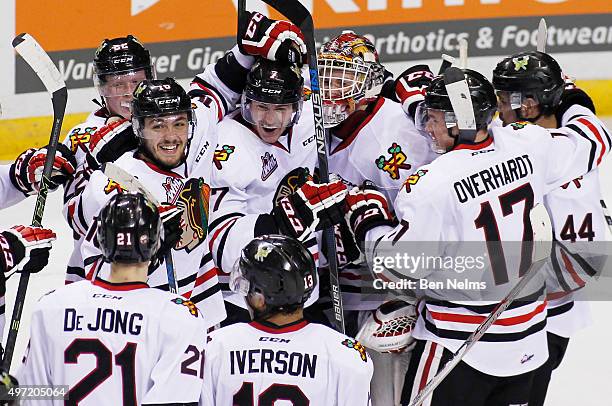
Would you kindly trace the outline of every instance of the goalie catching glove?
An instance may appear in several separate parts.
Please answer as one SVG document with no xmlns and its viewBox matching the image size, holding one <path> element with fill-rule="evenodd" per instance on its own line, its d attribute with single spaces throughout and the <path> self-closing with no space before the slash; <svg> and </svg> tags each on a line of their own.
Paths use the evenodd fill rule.
<svg viewBox="0 0 612 406">
<path fill-rule="evenodd" d="M 349 191 L 346 197 L 346 215 L 347 221 L 353 231 L 357 244 L 361 247 L 365 239 L 366 233 L 373 228 L 384 225 L 393 226 L 393 218 L 390 212 L 386 198 L 375 187 L 371 182 L 365 181 L 360 188 L 356 187 Z"/>
<path fill-rule="evenodd" d="M 409 351 L 414 347 L 415 342 L 412 336 L 412 330 L 416 320 L 416 307 L 412 304 L 399 300 L 392 300 L 381 305 L 376 311 L 372 311 L 363 324 L 356 337 L 356 339 L 366 347 L 382 353 L 399 353 Z"/>
<path fill-rule="evenodd" d="M 344 216 L 344 200 L 347 192 L 346 187 L 340 180 L 324 184 L 315 184 L 311 179 L 305 183 L 293 194 L 283 197 L 273 209 L 272 215 L 281 233 L 304 241 L 312 232 L 317 231 L 341 222 Z"/>
<path fill-rule="evenodd" d="M 256 12 L 250 12 L 248 18 L 240 19 L 247 22 L 246 25 L 239 28 L 239 41 L 238 45 L 241 52 L 249 55 L 258 56 L 274 61 L 302 64 L 306 63 L 306 57 L 307 53 L 304 36 L 298 27 L 290 22 L 281 20 L 278 21 L 267 18 L 263 14 Z"/>
<path fill-rule="evenodd" d="M 38 193 L 47 156 L 48 146 L 38 149 L 32 148 L 27 150 L 20 154 L 10 168 L 10 177 L 11 181 L 15 187 L 26 195 L 32 195 Z M 77 163 L 73 153 L 64 144 L 58 144 L 54 158 L 50 178 L 50 182 L 48 186 L 51 191 L 55 190 L 60 185 L 64 185 L 68 180 L 72 178 L 76 170 Z"/>
</svg>

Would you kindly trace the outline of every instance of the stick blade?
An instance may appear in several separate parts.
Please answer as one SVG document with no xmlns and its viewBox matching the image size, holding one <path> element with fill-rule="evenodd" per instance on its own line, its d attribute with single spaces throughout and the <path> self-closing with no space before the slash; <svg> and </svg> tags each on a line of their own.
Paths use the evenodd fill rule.
<svg viewBox="0 0 612 406">
<path fill-rule="evenodd" d="M 539 23 L 537 37 L 537 51 L 541 52 L 545 52 L 546 48 L 547 36 L 547 26 L 546 22 L 544 18 L 541 18 Z"/>
<path fill-rule="evenodd" d="M 143 184 L 138 179 L 114 163 L 110 162 L 102 165 L 102 170 L 106 177 L 115 181 L 127 190 L 133 192 L 139 192 L 146 196 L 148 200 L 152 202 L 154 205 L 159 206 L 159 202 Z"/>
<path fill-rule="evenodd" d="M 457 120 L 458 126 L 460 131 L 476 132 L 476 125 L 474 116 L 473 107 L 468 85 L 463 71 L 456 67 L 448 67 L 444 73 L 444 80 L 446 89 L 448 94 Z"/>
<path fill-rule="evenodd" d="M 25 60 L 27 64 L 31 67 L 41 80 L 48 92 L 52 94 L 58 90 L 65 87 L 65 83 L 59 71 L 48 55 L 34 38 L 27 33 L 23 33 L 14 38 L 12 44 L 17 53 Z"/>
<path fill-rule="evenodd" d="M 458 40 L 459 44 L 459 66 L 462 70 L 467 68 L 468 54 L 468 43 L 466 39 L 462 38 Z"/>
<path fill-rule="evenodd" d="M 443 74 L 448 67 L 452 66 L 456 62 L 455 58 L 451 56 L 446 54 L 442 54 L 441 59 L 442 57 L 442 62 L 439 69 L 438 74 L 439 75 Z"/>
</svg>

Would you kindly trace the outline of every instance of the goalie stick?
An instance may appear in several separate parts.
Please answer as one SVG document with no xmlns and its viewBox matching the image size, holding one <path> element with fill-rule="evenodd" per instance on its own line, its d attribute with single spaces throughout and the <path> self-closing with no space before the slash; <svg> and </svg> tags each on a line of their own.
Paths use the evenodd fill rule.
<svg viewBox="0 0 612 406">
<path fill-rule="evenodd" d="M 158 207 L 161 206 L 159 202 L 141 182 L 135 177 L 115 164 L 110 162 L 102 165 L 102 171 L 108 178 L 112 179 L 121 185 L 125 189 L 129 191 L 142 193 L 146 198 Z M 171 293 L 178 294 L 178 287 L 175 269 L 173 263 L 172 254 L 170 250 L 164 257 L 164 260 L 166 267 L 169 289 Z"/>
<path fill-rule="evenodd" d="M 538 205 L 530 211 L 530 220 L 532 224 L 534 232 L 534 239 L 533 243 L 535 249 L 531 264 L 529 268 L 507 295 L 499 302 L 488 316 L 453 354 L 449 360 L 434 376 L 409 403 L 409 406 L 418 406 L 429 396 L 450 372 L 454 369 L 473 346 L 479 341 L 489 328 L 513 302 L 521 291 L 536 274 L 539 269 L 546 263 L 550 254 L 552 247 L 552 228 L 549 217 L 542 205 Z"/>
<path fill-rule="evenodd" d="M 60 133 L 67 102 L 67 89 L 61 74 L 48 55 L 33 37 L 25 32 L 14 38 L 12 46 L 37 75 L 46 89 L 51 95 L 53 110 L 53 122 L 39 190 L 36 200 L 32 222 L 32 226 L 41 226 L 50 182 L 50 175 L 59 140 Z M 3 360 L 3 367 L 9 372 L 15 346 L 30 276 L 29 272 L 21 272 L 7 340 Z"/>
<path fill-rule="evenodd" d="M 445 70 L 451 66 L 455 63 L 455 58 L 451 56 L 446 54 L 442 54 L 441 59 L 442 57 L 442 62 L 439 69 L 438 74 L 438 75 L 442 75 L 445 71 Z"/>
<path fill-rule="evenodd" d="M 323 123 L 322 104 L 320 93 L 316 46 L 315 45 L 313 20 L 309 11 L 297 0 L 262 0 L 267 4 L 282 14 L 300 28 L 305 38 L 308 56 L 308 63 L 311 88 L 311 98 L 313 105 L 314 126 L 320 179 L 323 184 L 329 182 L 329 175 L 327 151 L 327 138 Z M 344 334 L 345 328 L 342 299 L 339 283 L 334 228 L 330 227 L 323 230 L 324 243 L 327 247 L 330 284 L 330 295 L 333 303 L 334 313 L 334 325 L 336 330 Z M 244 5 L 245 0 L 238 1 Z"/>
</svg>

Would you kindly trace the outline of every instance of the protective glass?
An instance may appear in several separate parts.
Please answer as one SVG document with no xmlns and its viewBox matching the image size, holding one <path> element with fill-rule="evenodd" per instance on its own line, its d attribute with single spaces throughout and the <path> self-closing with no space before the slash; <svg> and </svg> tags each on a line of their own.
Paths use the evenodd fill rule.
<svg viewBox="0 0 612 406">
<path fill-rule="evenodd" d="M 244 119 L 253 125 L 260 126 L 267 129 L 273 129 L 290 127 L 298 122 L 302 108 L 302 100 L 292 103 L 279 104 L 260 102 L 247 97 L 243 92 L 241 106 L 241 112 Z"/>
<path fill-rule="evenodd" d="M 455 112 L 429 108 L 422 102 L 417 108 L 415 116 L 415 123 L 417 128 L 421 134 L 431 138 L 431 148 L 435 153 L 440 154 L 446 153 L 447 149 L 439 144 L 436 136 L 433 135 L 442 136 L 447 135 L 449 130 L 457 125 L 457 121 L 454 113 Z"/>
<path fill-rule="evenodd" d="M 117 72 L 110 74 L 98 75 L 96 72 L 93 76 L 94 84 L 99 94 L 104 97 L 118 97 L 131 95 L 139 83 L 147 78 L 145 69 L 139 69 Z M 152 67 L 150 67 L 154 79 L 156 75 Z"/>
<path fill-rule="evenodd" d="M 153 121 L 145 128 L 145 117 L 132 117 L 132 125 L 138 137 L 145 139 L 157 139 L 168 134 L 176 134 L 182 136 L 187 136 L 188 139 L 191 139 L 196 125 L 194 112 L 192 110 L 190 115 L 188 112 L 186 118 L 180 113 L 158 116 L 153 116 L 149 118 Z"/>
<path fill-rule="evenodd" d="M 230 273 L 230 277 L 229 286 L 232 291 L 246 297 L 248 295 L 250 288 L 250 283 L 244 276 L 239 266 L 239 260 L 237 260 L 232 269 Z"/>
</svg>

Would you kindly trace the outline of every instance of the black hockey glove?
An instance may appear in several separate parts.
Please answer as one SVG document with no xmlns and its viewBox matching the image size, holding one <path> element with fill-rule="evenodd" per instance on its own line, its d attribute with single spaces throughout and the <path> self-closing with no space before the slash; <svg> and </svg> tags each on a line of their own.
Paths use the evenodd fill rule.
<svg viewBox="0 0 612 406">
<path fill-rule="evenodd" d="M 360 247 L 362 246 L 367 232 L 376 227 L 384 225 L 393 226 L 393 218 L 390 212 L 386 198 L 378 191 L 371 182 L 366 181 L 360 188 L 356 187 L 349 191 L 346 197 L 346 212 L 347 220 L 355 236 L 355 240 Z"/>
<path fill-rule="evenodd" d="M 2 251 L 2 255 L 0 255 L 0 266 L 2 271 L 0 277 L 0 295 L 4 295 L 5 291 L 5 286 L 4 281 L 15 271 L 23 272 L 23 271 L 35 273 L 43 269 L 48 264 L 49 256 L 49 252 L 53 242 L 56 238 L 56 234 L 51 230 L 38 227 L 18 225 L 0 233 L 0 247 Z"/>
<path fill-rule="evenodd" d="M 574 105 L 580 105 L 590 110 L 595 114 L 596 114 L 594 103 L 588 94 L 579 88 L 574 87 L 572 88 L 566 88 L 562 94 L 560 103 L 558 107 L 555 112 L 556 119 L 558 124 L 560 125 L 562 121 L 562 117 L 569 108 Z"/>
<path fill-rule="evenodd" d="M 163 263 L 165 255 L 169 253 L 176 245 L 180 241 L 182 233 L 181 221 L 183 210 L 174 205 L 168 204 L 161 204 L 158 208 L 163 226 L 163 236 L 161 240 L 160 247 L 152 259 L 148 270 L 151 272 Z"/>
<path fill-rule="evenodd" d="M 89 165 L 94 168 L 98 168 L 102 164 L 108 162 L 113 162 L 126 152 L 136 149 L 138 146 L 138 140 L 133 131 L 130 120 L 122 119 L 117 120 L 115 117 L 115 120 L 97 130 L 92 136 L 88 145 L 89 151 L 87 158 Z"/>
<path fill-rule="evenodd" d="M 296 63 L 302 65 L 307 62 L 307 53 L 304 36 L 298 27 L 291 22 L 280 20 L 278 21 L 267 18 L 263 14 L 256 12 L 250 12 L 248 18 L 241 19 L 247 25 L 239 27 L 239 40 L 238 44 L 239 48 L 242 53 L 265 58 L 269 60 L 292 63 Z"/>
<path fill-rule="evenodd" d="M 424 100 L 425 89 L 430 84 L 434 77 L 434 75 L 428 66 L 429 65 L 415 65 L 405 70 L 395 81 L 395 90 L 397 98 L 400 102 L 404 111 L 414 120 L 417 105 Z"/>
<path fill-rule="evenodd" d="M 38 193 L 45 163 L 47 156 L 48 145 L 39 149 L 32 148 L 22 152 L 11 166 L 10 171 L 10 177 L 11 181 L 15 187 L 26 195 L 30 195 Z M 58 144 L 53 163 L 50 179 L 49 189 L 52 191 L 58 188 L 59 185 L 63 185 L 72 178 L 76 170 L 77 163 L 74 155 L 66 145 Z"/>
</svg>

